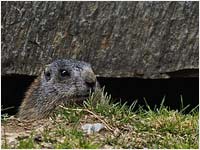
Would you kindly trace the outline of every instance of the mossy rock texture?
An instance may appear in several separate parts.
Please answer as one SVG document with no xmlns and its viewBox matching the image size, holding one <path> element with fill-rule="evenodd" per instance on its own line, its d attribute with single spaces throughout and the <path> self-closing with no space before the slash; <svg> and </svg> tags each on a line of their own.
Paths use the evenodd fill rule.
<svg viewBox="0 0 200 150">
<path fill-rule="evenodd" d="M 1 3 L 1 32 L 1 48 L 2 74 L 17 74 L 38 75 L 41 71 L 44 65 L 58 58 L 72 58 L 82 60 L 91 63 L 97 75 L 103 77 L 128 77 L 151 78 L 166 78 L 175 76 L 192 77 L 198 77 L 199 43 L 199 2 L 116 2 L 63 2 L 59 1 L 55 2 L 4 2 Z"/>
</svg>

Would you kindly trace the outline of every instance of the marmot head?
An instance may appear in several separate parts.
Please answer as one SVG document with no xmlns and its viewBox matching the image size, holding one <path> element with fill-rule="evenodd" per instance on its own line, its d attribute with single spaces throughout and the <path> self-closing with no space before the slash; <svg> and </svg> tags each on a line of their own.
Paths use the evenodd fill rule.
<svg viewBox="0 0 200 150">
<path fill-rule="evenodd" d="M 37 119 L 44 118 L 50 115 L 53 110 L 59 105 L 62 104 L 66 105 L 76 103 L 80 103 L 89 96 L 90 92 L 95 91 L 98 87 L 98 83 L 95 75 L 89 63 L 70 59 L 63 59 L 61 60 L 57 60 L 50 64 L 45 67 L 43 72 L 42 72 L 40 77 L 35 80 L 31 85 L 29 89 L 26 93 L 25 97 L 20 107 L 19 113 L 19 117 L 23 119 Z"/>
<path fill-rule="evenodd" d="M 46 96 L 44 97 L 55 97 L 55 99 L 62 101 L 65 103 L 69 103 L 70 101 L 77 100 L 77 101 L 82 100 L 89 96 L 89 92 L 94 92 L 98 87 L 98 83 L 96 79 L 96 77 L 91 67 L 91 65 L 85 62 L 71 59 L 60 59 L 62 60 L 57 60 L 50 64 L 46 66 L 44 70 L 41 75 L 41 87 L 43 94 L 41 94 Z"/>
</svg>

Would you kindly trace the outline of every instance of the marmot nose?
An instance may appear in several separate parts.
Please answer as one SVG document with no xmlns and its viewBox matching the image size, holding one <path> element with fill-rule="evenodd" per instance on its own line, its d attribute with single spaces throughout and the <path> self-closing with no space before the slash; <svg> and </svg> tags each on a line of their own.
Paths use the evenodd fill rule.
<svg viewBox="0 0 200 150">
<path fill-rule="evenodd" d="M 92 92 L 94 92 L 96 85 L 97 82 L 96 77 L 94 73 L 91 68 L 85 68 L 82 73 L 82 76 L 89 91 L 90 90 Z"/>
<path fill-rule="evenodd" d="M 96 77 L 92 78 L 86 78 L 85 81 L 86 86 L 88 87 L 91 92 L 94 92 L 95 91 L 96 83 Z"/>
</svg>

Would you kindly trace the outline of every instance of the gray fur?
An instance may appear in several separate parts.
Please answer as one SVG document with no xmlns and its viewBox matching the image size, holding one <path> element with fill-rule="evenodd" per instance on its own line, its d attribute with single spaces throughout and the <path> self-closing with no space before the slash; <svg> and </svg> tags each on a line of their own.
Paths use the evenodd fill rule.
<svg viewBox="0 0 200 150">
<path fill-rule="evenodd" d="M 80 100 L 81 99 L 85 99 L 89 94 L 90 90 L 96 90 L 98 86 L 94 72 L 92 70 L 91 65 L 85 62 L 71 59 L 63 59 L 61 60 L 57 60 L 50 64 L 46 66 L 40 77 L 37 78 L 35 82 L 33 82 L 29 89 L 26 93 L 26 95 L 20 107 L 19 113 L 19 117 L 23 119 L 33 119 L 44 118 L 48 116 L 57 106 L 64 103 L 66 105 L 72 102 L 76 103 L 76 99 Z M 63 76 L 61 72 L 67 73 Z"/>
</svg>

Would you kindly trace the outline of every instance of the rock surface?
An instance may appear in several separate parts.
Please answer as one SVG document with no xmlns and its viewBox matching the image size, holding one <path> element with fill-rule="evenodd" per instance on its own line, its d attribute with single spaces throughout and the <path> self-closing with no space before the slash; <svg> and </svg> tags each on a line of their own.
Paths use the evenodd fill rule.
<svg viewBox="0 0 200 150">
<path fill-rule="evenodd" d="M 38 75 L 45 64 L 51 62 L 57 58 L 73 58 L 86 61 L 91 63 L 97 75 L 103 77 L 128 77 L 151 78 L 169 78 L 171 73 L 182 71 L 188 73 L 183 77 L 198 76 L 199 44 L 199 3 L 197 2 L 58 2 L 4 2 L 1 3 L 1 32 L 2 30 L 1 38 L 2 74 L 4 75 L 13 73 L 17 74 Z"/>
</svg>

